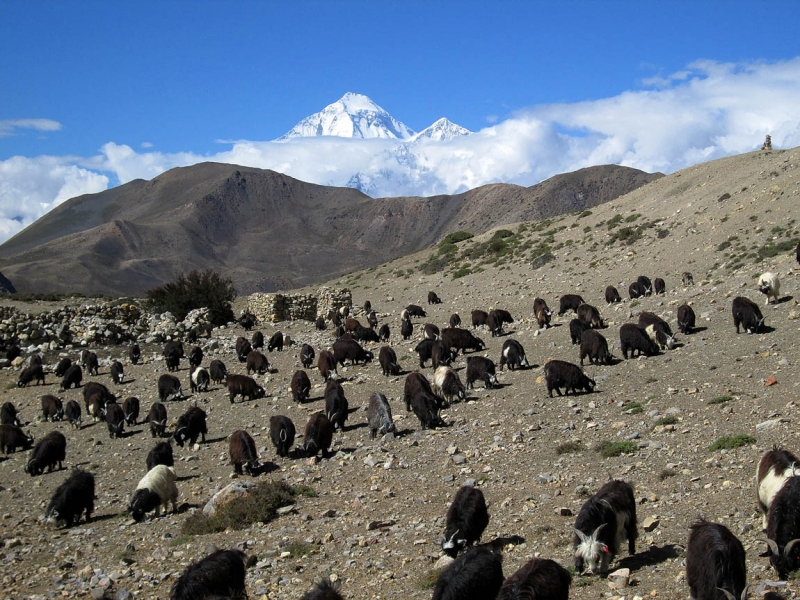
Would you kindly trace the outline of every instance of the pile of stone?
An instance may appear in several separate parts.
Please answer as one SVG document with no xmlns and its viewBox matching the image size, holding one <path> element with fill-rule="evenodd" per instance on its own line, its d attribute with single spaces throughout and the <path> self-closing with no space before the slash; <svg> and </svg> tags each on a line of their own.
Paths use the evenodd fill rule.
<svg viewBox="0 0 800 600">
<path fill-rule="evenodd" d="M 246 311 L 254 315 L 259 322 L 268 322 L 273 323 L 285 321 L 303 320 L 314 321 L 321 316 L 326 319 L 331 319 L 334 313 L 344 306 L 352 307 L 352 295 L 349 289 L 322 287 L 314 294 L 255 293 L 249 296 Z"/>
</svg>

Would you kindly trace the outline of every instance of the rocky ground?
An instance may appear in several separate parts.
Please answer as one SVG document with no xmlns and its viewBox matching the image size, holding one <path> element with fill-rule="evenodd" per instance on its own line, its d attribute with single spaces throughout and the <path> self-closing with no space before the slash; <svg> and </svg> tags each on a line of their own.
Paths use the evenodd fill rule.
<svg viewBox="0 0 800 600">
<path fill-rule="evenodd" d="M 230 404 L 222 387 L 167 406 L 172 423 L 195 400 L 208 414 L 209 436 L 195 448 L 175 448 L 182 512 L 135 524 L 124 513 L 129 496 L 145 472 L 145 456 L 154 443 L 144 426 L 131 426 L 123 439 L 109 439 L 105 424 L 88 424 L 78 432 L 61 423 L 38 422 L 40 395 L 59 391 L 53 376 L 44 387 L 15 388 L 18 370 L 0 371 L 1 401 L 13 401 L 36 439 L 57 428 L 68 437 L 67 464 L 94 471 L 97 481 L 96 519 L 65 531 L 42 523 L 42 514 L 53 491 L 69 475 L 66 470 L 33 478 L 23 472 L 27 452 L 12 454 L 0 463 L 0 569 L 3 598 L 103 596 L 167 599 L 172 583 L 188 563 L 204 556 L 211 547 L 241 547 L 258 559 L 247 575 L 247 590 L 252 598 L 297 598 L 323 575 L 340 580 L 345 598 L 426 598 L 432 594 L 426 579 L 438 558 L 446 510 L 459 485 L 474 479 L 487 497 L 491 519 L 482 541 L 517 535 L 526 541 L 504 550 L 504 574 L 509 575 L 533 556 L 549 557 L 570 566 L 574 519 L 586 498 L 610 478 L 623 478 L 635 486 L 640 535 L 634 557 L 623 551 L 611 568 L 630 568 L 630 588 L 613 591 L 605 578 L 575 576 L 570 597 L 688 598 L 682 563 L 689 525 L 700 516 L 726 524 L 743 542 L 747 551 L 748 580 L 759 584 L 777 578 L 762 553 L 753 473 L 761 455 L 775 443 L 800 453 L 797 427 L 800 393 L 797 273 L 794 252 L 758 252 L 769 244 L 800 239 L 797 214 L 799 150 L 744 155 L 700 165 L 665 178 L 585 214 L 512 228 L 514 244 L 500 260 L 462 256 L 488 237 L 460 243 L 450 269 L 427 276 L 419 272 L 430 251 L 329 283 L 351 287 L 356 306 L 368 299 L 392 330 L 390 342 L 406 372 L 418 369 L 414 349 L 425 321 L 444 327 L 454 311 L 468 324 L 471 309 L 507 308 L 517 320 L 506 331 L 522 343 L 534 368 L 501 374 L 498 388 L 471 390 L 468 400 L 444 410 L 445 428 L 425 432 L 400 403 L 404 377 L 382 377 L 378 363 L 340 370 L 352 412 L 344 432 L 335 434 L 332 458 L 315 461 L 299 457 L 277 458 L 268 439 L 269 416 L 287 414 L 301 432 L 310 414 L 323 408 L 322 381 L 315 369 L 308 372 L 314 386 L 309 403 L 294 405 L 288 389 L 303 341 L 319 350 L 333 343 L 331 332 L 318 332 L 307 322 L 258 325 L 267 338 L 278 329 L 291 336 L 294 346 L 268 356 L 278 371 L 261 378 L 267 398 Z M 675 327 L 676 306 L 689 301 L 698 317 L 698 332 L 678 336 L 680 346 L 656 356 L 585 368 L 598 383 L 595 394 L 548 398 L 540 367 L 551 357 L 578 363 L 578 348 L 570 344 L 568 324 L 573 315 L 554 317 L 551 328 L 539 331 L 532 321 L 531 304 L 538 295 L 555 309 L 564 293 L 577 293 L 599 308 L 608 325 L 602 332 L 620 359 L 618 328 L 642 310 L 657 312 Z M 243 427 L 255 438 L 263 460 L 277 464 L 277 470 L 262 476 L 313 487 L 317 497 L 300 497 L 291 513 L 245 530 L 189 538 L 180 532 L 185 517 L 233 479 L 227 455 L 227 435 Z M 166 370 L 158 347 L 146 347 L 144 364 L 129 365 L 124 347 L 94 348 L 101 360 L 122 356 L 127 380 L 114 391 L 121 398 L 138 395 L 145 413 L 156 397 L 156 379 Z M 389 396 L 399 431 L 395 440 L 370 441 L 364 408 L 374 390 Z M 741 294 L 761 303 L 770 332 L 758 335 L 735 334 L 730 313 L 731 300 Z M 668 294 L 607 306 L 602 298 L 606 285 L 614 284 L 625 297 L 628 284 L 640 274 L 666 279 Z M 244 372 L 232 349 L 241 327 L 217 329 L 205 345 L 204 365 L 219 357 L 235 372 Z M 781 275 L 781 303 L 766 307 L 754 279 L 768 269 Z M 409 302 L 424 305 L 428 318 L 416 319 L 413 340 L 399 339 L 399 313 Z M 634 441 L 635 452 L 604 459 L 594 449 L 601 441 Z M 728 451 L 708 450 L 719 437 L 750 434 L 757 443 Z M 498 362 L 503 338 L 478 330 L 488 349 L 482 353 Z M 555 259 L 536 270 L 529 263 L 544 243 Z M 568 441 L 580 441 L 584 449 L 559 455 L 558 447 Z M 79 347 L 45 356 L 51 366 L 64 354 L 76 359 Z M 444 303 L 429 307 L 425 302 L 428 290 L 435 290 Z M 682 287 L 679 275 L 692 270 L 695 286 Z M 107 365 L 95 379 L 112 387 Z M 83 404 L 80 389 L 59 394 Z M 473 273 L 453 280 L 452 271 L 461 267 Z M 188 384 L 188 365 L 183 361 L 179 375 Z M 617 233 L 626 225 L 634 231 L 620 239 Z"/>
</svg>

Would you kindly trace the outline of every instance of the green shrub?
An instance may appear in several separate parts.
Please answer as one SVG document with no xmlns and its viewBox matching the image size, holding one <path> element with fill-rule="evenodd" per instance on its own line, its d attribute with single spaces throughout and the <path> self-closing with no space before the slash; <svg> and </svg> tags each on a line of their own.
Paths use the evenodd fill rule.
<svg viewBox="0 0 800 600">
<path fill-rule="evenodd" d="M 454 271 L 452 275 L 452 279 L 457 279 L 465 276 L 470 274 L 472 272 L 469 268 L 465 267 L 462 267 Z"/>
<path fill-rule="evenodd" d="M 215 325 L 223 325 L 235 318 L 230 304 L 236 297 L 236 292 L 231 278 L 222 278 L 216 271 L 209 269 L 202 272 L 195 270 L 191 271 L 188 275 L 180 274 L 175 281 L 168 283 L 161 287 L 146 291 L 146 305 L 152 312 L 162 312 L 169 311 L 178 321 L 183 320 L 191 310 L 203 307 L 208 307 L 211 322 Z"/>
<path fill-rule="evenodd" d="M 415 587 L 420 590 L 433 590 L 443 570 L 436 569 L 432 569 L 422 574 L 416 582 Z"/>
<path fill-rule="evenodd" d="M 239 530 L 258 522 L 266 523 L 272 521 L 276 516 L 276 509 L 293 504 L 297 492 L 284 481 L 266 481 L 260 483 L 246 495 L 229 501 L 218 508 L 211 517 L 199 512 L 187 518 L 182 527 L 182 533 L 190 535 L 199 535 L 224 531 L 228 529 Z"/>
<path fill-rule="evenodd" d="M 605 458 L 616 457 L 625 454 L 630 454 L 636 452 L 638 449 L 637 443 L 631 441 L 613 442 L 605 439 L 596 446 L 595 451 Z"/>
<path fill-rule="evenodd" d="M 640 402 L 626 402 L 622 408 L 623 412 L 633 415 L 642 413 L 644 410 Z"/>
<path fill-rule="evenodd" d="M 623 219 L 622 215 L 617 214 L 608 221 L 606 225 L 607 225 L 608 230 L 611 230 L 617 226 Z"/>
<path fill-rule="evenodd" d="M 762 259 L 767 258 L 771 258 L 779 254 L 793 250 L 796 246 L 795 242 L 790 240 L 788 241 L 783 241 L 776 244 L 770 243 L 765 245 L 758 249 L 758 257 Z"/>
<path fill-rule="evenodd" d="M 729 395 L 723 395 L 710 399 L 709 404 L 713 405 L 726 403 L 733 400 L 733 396 Z"/>
<path fill-rule="evenodd" d="M 580 219 L 591 215 L 593 211 L 589 210 L 584 210 L 577 215 L 577 219 Z"/>
<path fill-rule="evenodd" d="M 453 244 L 470 239 L 474 237 L 472 233 L 465 231 L 456 231 L 445 236 L 439 245 L 446 244 Z"/>
<path fill-rule="evenodd" d="M 756 439 L 748 434 L 743 434 L 731 437 L 722 437 L 709 446 L 709 451 L 715 451 L 724 449 L 728 450 L 738 448 L 747 445 L 756 443 Z"/>
<path fill-rule="evenodd" d="M 292 557 L 303 557 L 312 554 L 314 549 L 312 545 L 308 543 L 299 541 L 292 541 L 282 548 L 283 551 L 289 552 Z"/>
<path fill-rule="evenodd" d="M 578 441 L 569 441 L 561 444 L 557 446 L 556 451 L 558 455 L 575 453 L 585 451 L 587 448 L 582 442 Z"/>
<path fill-rule="evenodd" d="M 630 223 L 636 221 L 641 215 L 637 213 L 633 213 L 635 214 L 630 215 L 624 219 L 626 223 L 627 222 Z"/>
<path fill-rule="evenodd" d="M 730 247 L 731 246 L 731 242 L 727 240 L 726 240 L 717 245 L 716 248 L 717 251 L 722 251 Z"/>
<path fill-rule="evenodd" d="M 678 423 L 677 417 L 673 415 L 668 415 L 659 419 L 655 422 L 655 426 L 674 425 Z"/>
<path fill-rule="evenodd" d="M 513 237 L 513 232 L 507 229 L 499 229 L 493 234 L 492 239 L 503 239 Z"/>
</svg>

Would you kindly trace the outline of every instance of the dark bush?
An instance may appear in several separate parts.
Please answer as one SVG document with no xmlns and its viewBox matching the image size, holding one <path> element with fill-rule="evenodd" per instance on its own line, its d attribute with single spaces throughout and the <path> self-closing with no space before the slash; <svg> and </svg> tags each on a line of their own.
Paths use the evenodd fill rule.
<svg viewBox="0 0 800 600">
<path fill-rule="evenodd" d="M 503 239 L 511 237 L 514 235 L 513 232 L 507 229 L 500 229 L 493 234 L 492 239 Z"/>
<path fill-rule="evenodd" d="M 222 325 L 235 319 L 230 303 L 236 298 L 236 291 L 230 278 L 222 278 L 216 271 L 209 269 L 202 272 L 195 270 L 191 271 L 188 275 L 180 274 L 175 281 L 168 283 L 161 287 L 147 291 L 147 309 L 157 312 L 170 311 L 177 320 L 183 320 L 191 310 L 203 307 L 209 308 L 209 317 L 214 325 Z"/>
<path fill-rule="evenodd" d="M 457 231 L 446 235 L 440 243 L 440 245 L 449 244 L 454 244 L 472 238 L 473 234 L 469 232 L 465 231 Z"/>
</svg>

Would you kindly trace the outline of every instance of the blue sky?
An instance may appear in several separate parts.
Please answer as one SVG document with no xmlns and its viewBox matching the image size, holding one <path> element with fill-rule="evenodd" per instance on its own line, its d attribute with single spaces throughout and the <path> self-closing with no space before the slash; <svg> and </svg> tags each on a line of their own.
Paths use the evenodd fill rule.
<svg viewBox="0 0 800 600">
<path fill-rule="evenodd" d="M 436 180 L 457 189 L 475 183 L 506 180 L 527 185 L 562 170 L 602 160 L 668 172 L 695 162 L 760 146 L 765 126 L 776 140 L 796 144 L 800 114 L 800 48 L 797 42 L 800 2 L 354 2 L 148 2 L 75 2 L 2 0 L 0 9 L 0 242 L 66 198 L 116 185 L 134 176 L 149 178 L 165 169 L 206 159 L 234 162 L 258 154 L 253 166 L 275 167 L 264 144 L 349 91 L 367 95 L 407 126 L 419 131 L 443 115 L 474 132 L 504 133 L 529 127 L 556 130 L 571 154 L 569 162 L 548 162 L 532 150 L 533 137 L 521 145 L 513 167 L 471 165 L 468 178 L 446 173 Z M 659 110 L 676 119 L 685 111 L 702 140 L 670 137 L 667 131 L 642 140 L 634 130 L 656 131 L 664 125 Z M 315 173 L 299 163 L 310 156 L 305 150 L 292 160 L 293 175 L 315 179 Z M 648 102 L 656 102 L 655 122 L 647 122 Z M 753 86 L 764 86 L 762 98 L 753 93 Z M 478 154 L 487 147 L 473 145 L 469 151 Z"/>
</svg>

